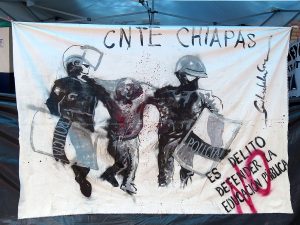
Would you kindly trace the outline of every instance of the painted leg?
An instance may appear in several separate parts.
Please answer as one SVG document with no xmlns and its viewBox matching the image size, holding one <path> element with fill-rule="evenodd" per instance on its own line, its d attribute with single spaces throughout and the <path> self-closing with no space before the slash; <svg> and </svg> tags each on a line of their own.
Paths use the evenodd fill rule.
<svg viewBox="0 0 300 225">
<path fill-rule="evenodd" d="M 118 171 L 120 170 L 120 166 L 116 163 L 114 163 L 114 165 L 106 169 L 106 171 L 99 177 L 103 180 L 104 180 L 108 181 L 113 187 L 118 187 L 119 185 L 118 181 L 116 180 L 115 176 L 117 172 Z"/>
<path fill-rule="evenodd" d="M 74 164 L 73 166 L 72 164 L 72 168 L 75 175 L 75 179 L 76 181 L 80 186 L 81 193 L 86 197 L 90 197 L 91 195 L 92 187 L 89 181 L 86 180 L 86 177 L 90 170 L 89 168 L 79 166 Z"/>
<path fill-rule="evenodd" d="M 179 140 L 177 139 L 173 139 L 171 138 L 167 140 L 166 138 L 160 138 L 159 143 L 159 148 L 158 161 L 159 171 L 158 180 L 159 186 L 163 187 L 168 185 L 172 181 L 174 172 L 174 159 L 173 154 L 175 149 L 178 144 Z"/>
<path fill-rule="evenodd" d="M 183 167 L 181 167 L 180 172 L 181 187 L 184 188 L 186 186 L 187 186 L 188 181 L 190 180 L 192 183 L 192 177 L 194 174 L 195 173 L 191 171 L 186 169 Z"/>
<path fill-rule="evenodd" d="M 70 140 L 73 145 L 76 152 L 76 163 L 81 166 L 96 170 L 98 170 L 98 168 L 96 150 L 94 147 L 91 136 L 92 135 L 90 131 L 81 127 L 81 126 L 75 123 L 73 123 L 69 131 Z"/>
<path fill-rule="evenodd" d="M 108 146 L 107 149 L 109 154 L 114 158 L 115 162 L 112 166 L 107 168 L 105 172 L 99 177 L 103 180 L 104 180 L 108 181 L 112 186 L 117 187 L 119 186 L 119 184 L 115 177 L 118 171 L 120 171 L 122 167 L 122 163 L 119 163 L 117 160 L 117 152 L 116 148 L 117 148 L 115 141 L 114 142 L 112 138 L 109 138 Z"/>
<path fill-rule="evenodd" d="M 124 171 L 122 184 L 120 188 L 129 194 L 136 194 L 137 189 L 135 186 L 134 181 L 137 168 L 138 164 L 139 157 L 138 153 L 139 143 L 138 137 L 134 139 L 123 142 L 123 146 L 124 150 L 128 152 L 128 156 L 126 159 L 126 168 Z"/>
</svg>

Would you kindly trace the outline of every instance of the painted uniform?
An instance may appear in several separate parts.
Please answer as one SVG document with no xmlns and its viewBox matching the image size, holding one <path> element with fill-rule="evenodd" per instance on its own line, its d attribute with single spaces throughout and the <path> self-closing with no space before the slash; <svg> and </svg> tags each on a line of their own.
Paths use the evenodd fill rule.
<svg viewBox="0 0 300 225">
<path fill-rule="evenodd" d="M 64 122 L 70 124 L 69 136 L 71 141 L 74 146 L 76 153 L 76 164 L 93 169 L 98 169 L 96 153 L 91 140 L 91 132 L 94 132 L 94 112 L 97 105 L 97 100 L 96 93 L 89 84 L 75 77 L 66 77 L 55 81 L 49 97 L 46 102 L 46 104 L 51 114 L 55 115 L 60 117 L 56 127 L 56 129 Z M 55 151 L 55 142 L 60 143 L 59 141 L 55 141 L 55 138 L 60 139 L 65 142 L 62 137 L 56 137 L 54 134 L 53 145 L 53 153 L 55 158 L 68 163 L 68 159 L 61 152 Z"/>
<path fill-rule="evenodd" d="M 198 78 L 192 81 L 177 87 L 172 86 L 168 86 L 158 89 L 155 93 L 153 98 L 149 102 L 157 107 L 160 114 L 159 127 L 158 125 L 159 147 L 158 161 L 159 173 L 158 178 L 159 186 L 166 186 L 171 182 L 174 171 L 174 161 L 173 154 L 176 147 L 187 134 L 205 107 L 212 112 L 218 112 L 218 109 L 215 103 L 213 96 L 208 92 L 201 91 L 198 86 Z M 182 167 L 180 171 L 180 177 L 182 182 L 186 184 L 188 178 L 193 175 L 193 173 Z"/>
</svg>

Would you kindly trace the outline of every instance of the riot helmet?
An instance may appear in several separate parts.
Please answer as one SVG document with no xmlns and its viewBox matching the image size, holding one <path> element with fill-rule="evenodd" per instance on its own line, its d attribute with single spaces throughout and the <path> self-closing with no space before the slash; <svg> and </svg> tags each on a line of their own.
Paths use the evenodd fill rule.
<svg viewBox="0 0 300 225">
<path fill-rule="evenodd" d="M 176 76 L 177 76 L 181 83 L 186 83 L 187 81 L 187 77 L 185 76 L 191 76 L 197 78 L 195 79 L 203 78 L 207 78 L 206 68 L 205 67 L 203 63 L 199 57 L 191 55 L 185 55 L 178 60 L 176 64 L 175 71 Z"/>
<path fill-rule="evenodd" d="M 95 71 L 96 71 L 100 64 L 103 55 L 104 54 L 94 47 L 86 45 L 82 46 L 78 45 L 72 45 L 64 52 L 63 57 L 63 64 L 65 69 L 69 76 L 89 75 L 89 69 L 91 68 Z"/>
</svg>

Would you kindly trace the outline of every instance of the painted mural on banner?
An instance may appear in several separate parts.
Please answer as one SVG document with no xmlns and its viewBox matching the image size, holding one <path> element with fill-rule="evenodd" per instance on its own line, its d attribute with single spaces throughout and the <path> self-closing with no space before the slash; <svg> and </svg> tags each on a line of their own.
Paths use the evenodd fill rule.
<svg viewBox="0 0 300 225">
<path fill-rule="evenodd" d="M 19 218 L 92 213 L 149 213 L 162 214 L 177 213 L 190 214 L 292 213 L 288 175 L 287 132 L 288 119 L 287 66 L 289 28 L 237 27 L 202 27 L 112 26 L 61 24 L 13 23 L 14 65 L 16 81 L 20 132 L 20 175 L 21 189 L 19 205 Z"/>
<path fill-rule="evenodd" d="M 299 97 L 300 95 L 300 41 L 294 41 L 296 42 L 292 42 L 290 45 L 288 56 L 288 79 L 289 97 Z"/>
</svg>

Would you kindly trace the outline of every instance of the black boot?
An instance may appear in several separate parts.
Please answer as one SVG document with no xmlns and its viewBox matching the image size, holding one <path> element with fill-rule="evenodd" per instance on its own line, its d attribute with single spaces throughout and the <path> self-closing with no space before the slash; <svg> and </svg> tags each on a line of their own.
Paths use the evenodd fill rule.
<svg viewBox="0 0 300 225">
<path fill-rule="evenodd" d="M 110 167 L 99 177 L 102 179 L 107 181 L 114 187 L 118 187 L 119 185 L 119 184 L 115 177 L 115 173 L 113 171 L 113 167 L 114 166 Z"/>
<path fill-rule="evenodd" d="M 180 173 L 181 187 L 183 188 L 187 186 L 189 179 L 192 183 L 192 177 L 194 174 L 193 172 L 182 167 L 181 166 Z"/>
<path fill-rule="evenodd" d="M 90 169 L 85 167 L 81 167 L 77 165 L 72 165 L 72 168 L 75 174 L 75 179 L 76 181 L 80 186 L 81 193 L 86 197 L 90 197 L 91 195 L 92 187 L 89 181 L 86 180 L 86 177 L 90 170 Z"/>
</svg>

